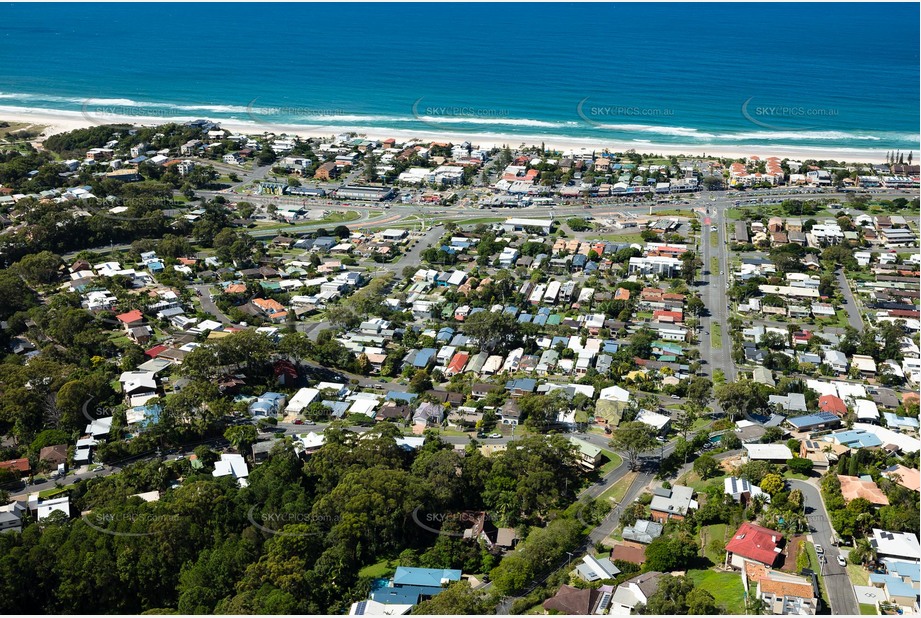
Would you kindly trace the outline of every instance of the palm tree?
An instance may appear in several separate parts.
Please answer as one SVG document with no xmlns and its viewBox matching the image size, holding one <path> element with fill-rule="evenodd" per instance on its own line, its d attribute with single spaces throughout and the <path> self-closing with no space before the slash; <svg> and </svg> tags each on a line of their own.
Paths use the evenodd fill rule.
<svg viewBox="0 0 921 618">
<path fill-rule="evenodd" d="M 849 557 L 853 563 L 856 559 L 863 567 L 876 562 L 877 558 L 877 554 L 876 550 L 871 544 L 869 540 L 865 538 L 856 539 L 855 548 L 850 552 Z"/>
</svg>

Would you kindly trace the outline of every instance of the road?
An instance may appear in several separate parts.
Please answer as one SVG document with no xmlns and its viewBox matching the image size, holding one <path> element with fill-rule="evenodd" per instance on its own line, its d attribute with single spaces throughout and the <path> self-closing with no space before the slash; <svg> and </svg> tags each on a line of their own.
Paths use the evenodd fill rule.
<svg viewBox="0 0 921 618">
<path fill-rule="evenodd" d="M 854 591 L 845 569 L 837 563 L 838 549 L 833 543 L 833 532 L 830 520 L 821 497 L 819 489 L 811 483 L 795 480 L 789 480 L 791 488 L 800 490 L 803 494 L 807 520 L 814 531 L 809 536 L 810 540 L 824 548 L 826 558 L 821 570 L 833 615 L 859 615 L 860 611 Z"/>
<path fill-rule="evenodd" d="M 836 273 L 838 284 L 843 294 L 845 301 L 845 308 L 847 312 L 849 325 L 861 332 L 864 330 L 864 324 L 858 304 L 845 275 L 844 269 L 839 267 Z"/>
<path fill-rule="evenodd" d="M 198 292 L 198 299 L 201 305 L 202 310 L 212 316 L 223 324 L 231 326 L 237 326 L 229 317 L 220 310 L 214 302 L 211 297 L 213 290 L 210 285 L 204 284 L 202 285 L 196 285 L 190 286 Z"/>
</svg>

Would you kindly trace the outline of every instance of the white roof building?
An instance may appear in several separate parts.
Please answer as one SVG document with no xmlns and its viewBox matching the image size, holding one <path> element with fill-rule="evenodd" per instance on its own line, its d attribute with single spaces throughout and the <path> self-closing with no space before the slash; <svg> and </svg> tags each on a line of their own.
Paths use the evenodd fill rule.
<svg viewBox="0 0 921 618">
<path fill-rule="evenodd" d="M 902 558 L 917 562 L 921 559 L 921 546 L 917 537 L 914 533 L 908 532 L 891 532 L 873 528 L 872 531 L 871 545 L 876 549 L 879 557 L 891 557 Z"/>
<path fill-rule="evenodd" d="M 856 415 L 859 420 L 877 420 L 881 417 L 876 403 L 870 400 L 864 399 L 857 399 L 853 401 Z"/>
<path fill-rule="evenodd" d="M 784 461 L 791 459 L 793 455 L 791 451 L 786 445 L 780 444 L 743 444 L 744 448 L 748 451 L 748 459 L 753 460 Z"/>
<path fill-rule="evenodd" d="M 246 478 L 248 475 L 248 467 L 242 455 L 238 454 L 232 454 L 222 453 L 220 460 L 215 462 L 215 468 L 212 474 L 215 477 L 221 477 L 231 475 L 238 479 Z"/>
<path fill-rule="evenodd" d="M 69 517 L 70 515 L 70 508 L 69 497 L 62 497 L 62 498 L 40 501 L 37 507 L 37 520 L 41 521 L 46 518 L 55 511 L 63 513 Z"/>
<path fill-rule="evenodd" d="M 321 390 L 314 388 L 310 388 L 304 387 L 299 390 L 291 399 L 285 409 L 286 413 L 300 414 L 312 403 L 317 400 Z"/>
<path fill-rule="evenodd" d="M 651 411 L 644 409 L 640 411 L 635 420 L 651 426 L 658 432 L 662 432 L 667 427 L 671 420 L 670 417 Z"/>
<path fill-rule="evenodd" d="M 370 417 L 374 417 L 374 411 L 378 404 L 378 399 L 356 399 L 348 411 L 349 414 L 363 414 Z"/>
<path fill-rule="evenodd" d="M 612 401 L 629 402 L 630 398 L 630 392 L 618 386 L 612 386 L 602 389 L 600 392 L 599 399 Z"/>
</svg>

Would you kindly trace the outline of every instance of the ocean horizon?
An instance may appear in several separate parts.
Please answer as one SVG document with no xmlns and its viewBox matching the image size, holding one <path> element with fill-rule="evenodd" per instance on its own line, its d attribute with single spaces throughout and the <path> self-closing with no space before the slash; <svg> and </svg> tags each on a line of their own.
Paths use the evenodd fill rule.
<svg viewBox="0 0 921 618">
<path fill-rule="evenodd" d="M 254 127 L 288 125 L 327 134 L 361 127 L 370 130 L 583 140 L 610 140 L 642 147 L 648 144 L 686 146 L 690 149 L 761 147 L 877 153 L 916 150 L 919 142 L 918 4 L 806 4 L 480 5 L 268 4 L 62 5 L 5 5 L 0 30 L 0 114 L 27 110 L 79 117 L 98 125 L 117 117 L 173 121 L 204 118 Z"/>
</svg>

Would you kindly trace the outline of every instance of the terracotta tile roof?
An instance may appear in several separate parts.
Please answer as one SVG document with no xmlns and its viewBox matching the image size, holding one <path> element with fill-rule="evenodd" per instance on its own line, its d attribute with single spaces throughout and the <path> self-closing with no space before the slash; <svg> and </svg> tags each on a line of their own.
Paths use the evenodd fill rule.
<svg viewBox="0 0 921 618">
<path fill-rule="evenodd" d="M 641 564 L 645 562 L 645 547 L 618 543 L 614 545 L 611 554 L 611 560 L 621 560 L 636 564 Z"/>
<path fill-rule="evenodd" d="M 26 458 L 19 458 L 6 461 L 0 462 L 0 469 L 6 469 L 15 470 L 21 473 L 28 473 L 30 470 L 29 460 Z"/>
<path fill-rule="evenodd" d="M 135 309 L 118 315 L 115 317 L 121 322 L 127 324 L 143 320 L 143 313 L 139 310 Z"/>
<path fill-rule="evenodd" d="M 887 470 L 884 474 L 890 477 L 897 483 L 902 486 L 917 492 L 921 490 L 921 472 L 913 468 L 909 468 L 900 464 Z"/>
<path fill-rule="evenodd" d="M 857 477 L 845 475 L 838 475 L 841 485 L 841 492 L 845 502 L 850 502 L 855 499 L 860 498 L 867 499 L 870 503 L 878 505 L 889 505 L 889 500 L 875 482 L 863 480 Z"/>
<path fill-rule="evenodd" d="M 767 593 L 782 597 L 784 596 L 797 597 L 807 599 L 814 599 L 814 594 L 812 585 L 804 582 L 800 583 L 774 580 L 770 579 L 764 579 L 760 581 L 762 594 Z"/>
<path fill-rule="evenodd" d="M 252 301 L 254 305 L 265 311 L 276 312 L 285 311 L 285 307 L 273 299 L 267 299 L 257 298 Z"/>
</svg>

